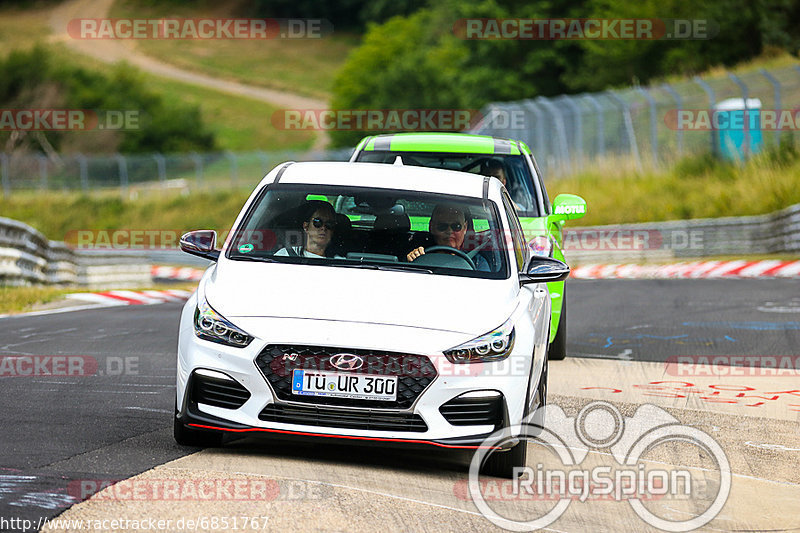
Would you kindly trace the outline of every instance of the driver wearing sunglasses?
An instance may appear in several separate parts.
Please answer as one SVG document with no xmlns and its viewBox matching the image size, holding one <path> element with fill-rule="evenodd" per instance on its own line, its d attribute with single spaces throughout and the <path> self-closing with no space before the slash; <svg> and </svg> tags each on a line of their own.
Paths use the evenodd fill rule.
<svg viewBox="0 0 800 533">
<path fill-rule="evenodd" d="M 434 209 L 429 224 L 429 231 L 433 237 L 435 246 L 446 246 L 458 250 L 462 250 L 467 230 L 471 228 L 471 222 L 468 218 L 466 209 L 456 205 L 447 205 L 439 204 Z M 473 258 L 477 271 L 491 271 L 488 262 L 481 255 L 477 255 Z M 419 247 L 407 253 L 407 261 L 411 262 L 425 253 L 424 247 Z"/>
<path fill-rule="evenodd" d="M 290 250 L 283 248 L 275 253 L 276 256 L 300 256 L 312 258 L 324 258 L 336 227 L 336 212 L 330 203 L 322 201 L 309 201 L 304 211 L 306 215 L 302 224 L 304 239 L 304 245 L 294 247 Z"/>
</svg>

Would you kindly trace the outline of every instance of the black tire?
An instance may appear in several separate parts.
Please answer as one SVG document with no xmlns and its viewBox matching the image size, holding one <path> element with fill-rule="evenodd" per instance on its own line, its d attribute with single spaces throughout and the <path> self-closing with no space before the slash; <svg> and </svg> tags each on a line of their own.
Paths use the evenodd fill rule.
<svg viewBox="0 0 800 533">
<path fill-rule="evenodd" d="M 484 459 L 480 472 L 485 475 L 507 479 L 514 479 L 514 467 L 523 467 L 526 465 L 527 453 L 527 440 L 521 440 L 514 447 L 506 451 L 500 451 L 490 452 Z M 544 372 L 536 391 L 542 398 L 546 397 L 547 362 L 545 360 L 545 365 Z M 525 404 L 523 415 L 523 422 L 527 419 L 529 413 L 527 408 L 530 404 L 530 392 L 526 393 Z"/>
<path fill-rule="evenodd" d="M 485 459 L 480 472 L 485 475 L 490 476 L 508 479 L 514 479 L 514 467 L 524 467 L 526 463 L 527 453 L 527 441 L 523 440 L 509 450 L 491 452 Z"/>
<path fill-rule="evenodd" d="M 177 417 L 177 412 L 174 421 L 173 435 L 175 440 L 179 445 L 205 448 L 208 447 L 222 447 L 223 436 L 220 432 L 193 429 L 187 428 Z"/>
<path fill-rule="evenodd" d="M 550 344 L 548 352 L 548 359 L 553 360 L 562 360 L 566 358 L 567 354 L 566 346 L 567 332 L 567 310 L 566 285 L 562 297 L 562 309 L 558 327 L 554 340 Z"/>
</svg>

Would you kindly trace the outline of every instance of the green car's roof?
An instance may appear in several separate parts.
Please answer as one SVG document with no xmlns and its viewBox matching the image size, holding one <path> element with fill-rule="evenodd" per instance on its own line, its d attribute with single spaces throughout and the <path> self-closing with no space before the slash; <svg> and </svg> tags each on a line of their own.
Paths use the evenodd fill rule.
<svg viewBox="0 0 800 533">
<path fill-rule="evenodd" d="M 364 151 L 435 152 L 487 154 L 497 154 L 518 155 L 531 152 L 524 143 L 512 140 L 496 138 L 489 136 L 476 135 L 457 133 L 400 133 L 396 134 L 382 135 L 364 138 L 359 144 L 357 150 Z"/>
</svg>

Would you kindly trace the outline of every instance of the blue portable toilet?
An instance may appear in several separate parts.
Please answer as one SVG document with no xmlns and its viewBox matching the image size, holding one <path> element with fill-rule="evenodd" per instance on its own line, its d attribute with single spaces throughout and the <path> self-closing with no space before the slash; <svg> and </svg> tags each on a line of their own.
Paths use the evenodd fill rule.
<svg viewBox="0 0 800 533">
<path fill-rule="evenodd" d="M 713 122 L 714 135 L 712 137 L 714 144 L 714 152 L 721 158 L 732 161 L 741 161 L 752 155 L 760 152 L 763 148 L 763 138 L 760 119 L 761 101 L 756 98 L 748 98 L 745 104 L 744 98 L 730 98 L 717 103 L 714 107 L 715 116 Z"/>
</svg>

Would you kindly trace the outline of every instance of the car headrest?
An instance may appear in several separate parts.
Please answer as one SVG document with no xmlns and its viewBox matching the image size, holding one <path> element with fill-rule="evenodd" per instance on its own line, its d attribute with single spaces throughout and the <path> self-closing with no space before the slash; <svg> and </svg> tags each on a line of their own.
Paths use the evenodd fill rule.
<svg viewBox="0 0 800 533">
<path fill-rule="evenodd" d="M 409 216 L 405 214 L 397 214 L 387 213 L 378 215 L 377 216 L 374 223 L 374 230 L 403 231 L 407 232 L 411 230 L 411 225 Z"/>
<path fill-rule="evenodd" d="M 336 222 L 336 232 L 339 233 L 349 231 L 352 229 L 352 224 L 350 219 L 345 215 L 341 213 L 337 213 L 335 218 Z"/>
</svg>

